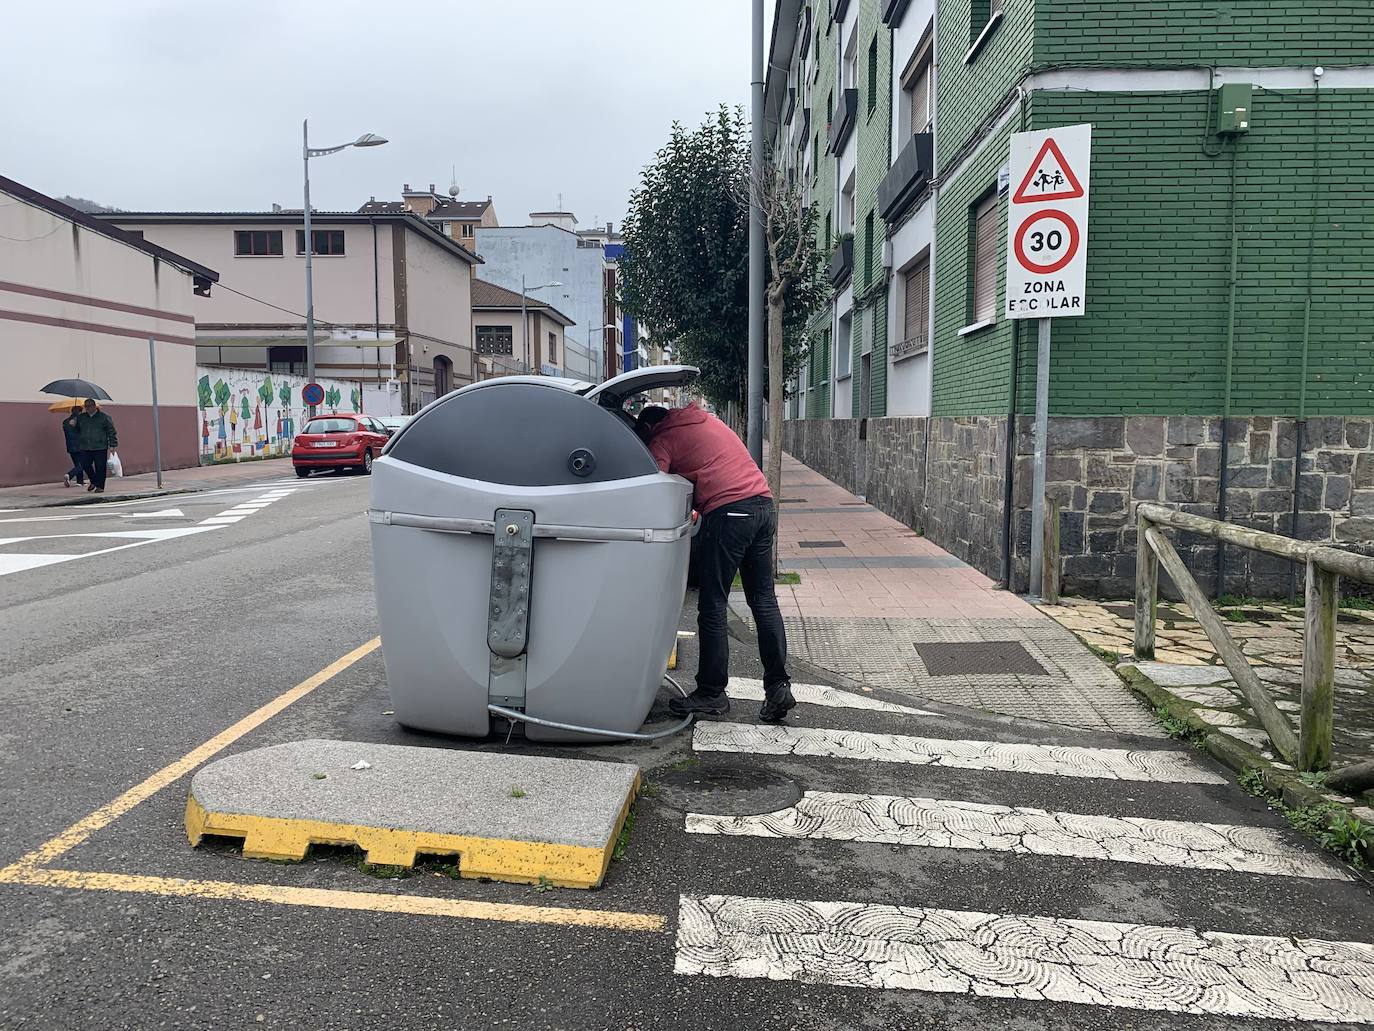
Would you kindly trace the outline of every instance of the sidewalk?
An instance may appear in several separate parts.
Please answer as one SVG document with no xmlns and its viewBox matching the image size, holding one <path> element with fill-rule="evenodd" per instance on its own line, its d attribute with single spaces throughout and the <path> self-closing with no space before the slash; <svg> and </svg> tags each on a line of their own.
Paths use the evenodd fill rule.
<svg viewBox="0 0 1374 1031">
<path fill-rule="evenodd" d="M 821 668 L 870 686 L 905 692 L 921 698 L 1087 729 L 1161 735 L 1155 716 L 1134 699 L 1119 679 L 1066 629 L 1018 597 L 999 589 L 992 580 L 790 457 L 785 455 L 779 536 L 779 566 L 800 576 L 799 584 L 777 586 L 791 653 Z M 731 599 L 736 612 L 753 625 L 740 593 Z"/>
<path fill-rule="evenodd" d="M 103 495 L 90 494 L 84 486 L 64 487 L 60 479 L 52 483 L 31 484 L 0 488 L 0 511 L 55 506 L 103 503 L 220 488 L 293 476 L 293 467 L 288 459 L 266 460 L 164 471 L 162 490 L 156 486 L 156 474 L 151 472 L 123 477 L 109 477 Z"/>
</svg>

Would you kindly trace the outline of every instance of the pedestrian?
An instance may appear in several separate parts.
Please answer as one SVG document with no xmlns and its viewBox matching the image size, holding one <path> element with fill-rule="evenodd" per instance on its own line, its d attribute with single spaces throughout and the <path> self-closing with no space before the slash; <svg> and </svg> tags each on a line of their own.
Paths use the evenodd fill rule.
<svg viewBox="0 0 1374 1031">
<path fill-rule="evenodd" d="M 108 456 L 111 449 L 118 446 L 116 429 L 111 417 L 99 409 L 94 399 L 86 399 L 81 413 L 76 418 L 76 438 L 81 459 L 81 465 L 90 481 L 87 492 L 103 493 L 106 481 Z"/>
<path fill-rule="evenodd" d="M 680 716 L 689 713 L 721 715 L 729 711 L 727 609 L 729 591 L 738 571 L 756 625 L 759 651 L 764 668 L 764 699 L 759 718 L 768 722 L 780 722 L 795 705 L 786 668 L 786 636 L 775 593 L 773 553 L 777 527 L 777 510 L 766 480 L 738 436 L 719 419 L 690 403 L 684 408 L 645 407 L 636 420 L 636 430 L 662 471 L 683 476 L 693 484 L 693 505 L 702 520 L 698 536 L 698 633 L 699 655 L 696 689 L 686 698 L 673 698 L 669 707 Z"/>
<path fill-rule="evenodd" d="M 81 406 L 73 405 L 70 410 L 69 414 L 63 421 L 63 429 L 65 441 L 65 448 L 72 464 L 64 477 L 64 487 L 70 487 L 74 479 L 78 485 L 84 485 L 85 481 L 84 472 L 82 468 L 80 453 L 81 449 L 78 440 L 77 419 L 81 412 Z"/>
</svg>

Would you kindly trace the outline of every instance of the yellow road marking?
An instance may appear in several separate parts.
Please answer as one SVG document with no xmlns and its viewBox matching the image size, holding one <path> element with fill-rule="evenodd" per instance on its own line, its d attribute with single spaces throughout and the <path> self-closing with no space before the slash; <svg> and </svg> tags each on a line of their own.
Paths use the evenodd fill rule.
<svg viewBox="0 0 1374 1031">
<path fill-rule="evenodd" d="M 0 880 L 10 879 L 5 875 L 48 863 L 81 844 L 94 834 L 233 743 L 380 647 L 380 638 L 373 638 L 259 708 L 181 758 L 163 768 L 7 867 L 0 870 Z"/>
<path fill-rule="evenodd" d="M 666 917 L 655 914 L 499 903 L 406 895 L 214 881 L 26 867 L 15 864 L 0 871 L 0 883 L 201 899 L 249 901 L 320 908 L 507 922 L 571 926 L 630 931 L 663 932 L 666 927 Z"/>
</svg>

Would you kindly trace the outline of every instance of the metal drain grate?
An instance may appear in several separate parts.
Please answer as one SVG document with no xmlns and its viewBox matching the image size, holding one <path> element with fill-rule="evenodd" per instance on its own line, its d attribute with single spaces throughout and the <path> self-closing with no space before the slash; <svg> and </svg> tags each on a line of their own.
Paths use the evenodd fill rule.
<svg viewBox="0 0 1374 1031">
<path fill-rule="evenodd" d="M 780 504 L 803 504 L 807 502 L 807 499 L 803 498 L 794 497 L 792 498 L 783 498 L 780 502 Z"/>
<path fill-rule="evenodd" d="M 1020 642 L 1012 641 L 992 641 L 988 642 L 969 642 L 915 643 L 915 648 L 929 676 L 1012 674 L 1047 676 L 1048 672 L 1035 659 Z"/>
<path fill-rule="evenodd" d="M 846 546 L 843 541 L 833 540 L 823 540 L 819 541 L 799 541 L 797 545 L 801 548 L 837 548 Z"/>
</svg>

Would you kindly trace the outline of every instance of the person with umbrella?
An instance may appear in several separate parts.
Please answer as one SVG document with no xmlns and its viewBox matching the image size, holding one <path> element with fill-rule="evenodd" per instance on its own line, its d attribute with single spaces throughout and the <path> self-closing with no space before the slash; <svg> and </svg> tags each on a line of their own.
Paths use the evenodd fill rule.
<svg viewBox="0 0 1374 1031">
<path fill-rule="evenodd" d="M 82 413 L 76 417 L 76 438 L 80 449 L 81 465 L 89 479 L 88 492 L 103 493 L 105 488 L 109 451 L 118 445 L 115 425 L 109 415 L 99 409 L 94 399 L 86 398 Z"/>
<path fill-rule="evenodd" d="M 70 487 L 74 478 L 77 485 L 84 485 L 85 479 L 81 461 L 81 449 L 78 438 L 77 418 L 81 413 L 81 407 L 77 404 L 73 404 L 68 415 L 63 421 L 63 429 L 65 440 L 65 448 L 72 462 L 72 466 L 63 477 L 65 487 Z"/>
</svg>

